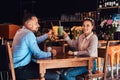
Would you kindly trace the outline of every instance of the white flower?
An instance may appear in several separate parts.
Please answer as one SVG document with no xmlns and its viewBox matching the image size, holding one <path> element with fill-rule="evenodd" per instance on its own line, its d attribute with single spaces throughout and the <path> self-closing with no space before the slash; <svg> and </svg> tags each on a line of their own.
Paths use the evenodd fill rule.
<svg viewBox="0 0 120 80">
<path fill-rule="evenodd" d="M 107 21 L 108 20 L 103 20 L 100 25 L 102 28 L 104 25 Z"/>
<path fill-rule="evenodd" d="M 71 29 L 72 32 L 74 30 L 76 26 L 73 26 Z"/>
<path fill-rule="evenodd" d="M 74 31 L 81 30 L 82 30 L 82 27 L 80 26 L 73 26 L 71 29 L 71 31 L 73 31 L 76 30 Z"/>
<path fill-rule="evenodd" d="M 82 27 L 80 26 L 76 26 L 75 30 L 82 30 Z"/>
<path fill-rule="evenodd" d="M 115 27 L 118 27 L 119 25 L 120 24 L 116 21 L 113 21 L 112 25 Z"/>
</svg>

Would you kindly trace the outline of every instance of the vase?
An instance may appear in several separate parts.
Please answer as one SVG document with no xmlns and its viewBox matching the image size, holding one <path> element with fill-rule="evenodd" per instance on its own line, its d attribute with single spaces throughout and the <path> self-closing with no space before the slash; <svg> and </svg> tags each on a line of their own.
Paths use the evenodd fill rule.
<svg viewBox="0 0 120 80">
<path fill-rule="evenodd" d="M 110 38 L 110 40 L 114 40 L 114 33 L 111 33 L 110 36 L 109 40 Z"/>
</svg>

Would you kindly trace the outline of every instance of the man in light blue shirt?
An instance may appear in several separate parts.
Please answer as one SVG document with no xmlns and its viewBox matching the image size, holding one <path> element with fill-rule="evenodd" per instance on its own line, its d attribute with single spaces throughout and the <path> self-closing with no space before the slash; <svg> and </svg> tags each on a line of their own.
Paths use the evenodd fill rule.
<svg viewBox="0 0 120 80">
<path fill-rule="evenodd" d="M 39 78 L 39 71 L 38 64 L 33 62 L 32 59 L 32 57 L 39 58 L 45 58 L 49 57 L 57 55 L 56 54 L 56 50 L 53 49 L 49 52 L 45 52 L 40 49 L 38 45 L 38 43 L 39 43 L 45 40 L 50 36 L 52 35 L 52 30 L 51 30 L 47 33 L 42 36 L 38 37 L 37 37 L 33 34 L 38 31 L 39 26 L 37 17 L 35 15 L 29 14 L 27 15 L 23 18 L 23 22 L 24 26 L 19 30 L 17 31 L 15 36 L 14 37 L 12 46 L 13 48 L 13 61 L 16 75 L 16 79 L 19 80 L 25 80 L 30 79 Z M 59 75 L 56 71 L 52 70 L 51 71 L 47 71 L 46 75 L 45 76 L 46 80 L 59 80 Z"/>
</svg>

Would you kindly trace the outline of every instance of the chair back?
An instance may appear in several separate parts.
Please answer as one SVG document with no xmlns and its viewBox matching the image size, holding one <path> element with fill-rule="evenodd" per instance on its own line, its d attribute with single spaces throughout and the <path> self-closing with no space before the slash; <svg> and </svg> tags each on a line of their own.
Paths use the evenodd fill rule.
<svg viewBox="0 0 120 80">
<path fill-rule="evenodd" d="M 108 40 L 107 39 L 106 44 L 104 48 L 98 48 L 98 59 L 101 58 L 103 58 L 103 64 L 104 62 L 103 67 L 103 74 L 104 80 L 106 80 L 106 73 L 107 75 L 106 70 L 107 62 L 108 52 L 109 44 L 110 44 Z"/>
<path fill-rule="evenodd" d="M 12 77 L 12 80 L 16 80 L 14 67 L 13 63 L 12 54 L 12 48 L 10 47 L 10 43 L 8 42 L 7 41 L 6 45 L 8 53 L 9 61 L 9 65 Z"/>
<path fill-rule="evenodd" d="M 8 55 L 6 49 L 6 45 L 0 45 L 0 72 L 4 71 L 8 71 L 9 69 L 9 68 L 8 65 L 9 67 L 8 62 Z"/>
<path fill-rule="evenodd" d="M 108 40 L 107 39 L 105 46 L 103 47 L 99 47 L 98 50 L 97 65 L 97 67 L 98 69 L 102 67 L 103 65 L 103 71 L 96 70 L 96 72 L 90 75 L 86 74 L 84 74 L 81 76 L 85 79 L 83 80 L 88 80 L 89 78 L 93 79 L 94 78 L 101 78 L 99 77 L 104 78 L 99 80 L 106 80 L 106 70 L 107 62 L 108 52 L 109 44 L 110 44 Z M 101 66 L 102 61 L 104 64 Z"/>
<path fill-rule="evenodd" d="M 6 45 L 0 45 L 0 80 L 9 80 L 10 76 L 9 75 L 9 65 L 8 62 L 9 64 L 7 51 L 6 49 Z"/>
</svg>

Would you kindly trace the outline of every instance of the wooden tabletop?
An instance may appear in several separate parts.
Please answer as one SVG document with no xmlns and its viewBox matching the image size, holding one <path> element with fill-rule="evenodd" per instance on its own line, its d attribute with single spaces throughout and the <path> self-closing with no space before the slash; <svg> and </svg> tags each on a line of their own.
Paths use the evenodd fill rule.
<svg viewBox="0 0 120 80">
<path fill-rule="evenodd" d="M 81 56 L 77 57 L 78 56 L 70 56 L 65 55 L 61 56 L 53 57 L 41 59 L 37 59 L 37 63 L 39 64 L 39 73 L 41 77 L 40 76 L 40 80 L 45 80 L 44 76 L 46 72 L 46 69 L 63 68 L 74 67 L 84 66 L 88 66 L 88 75 L 92 73 L 91 71 L 93 70 L 91 70 L 93 66 L 93 60 L 97 58 L 93 57 L 87 57 L 83 56 L 85 57 Z"/>
</svg>

